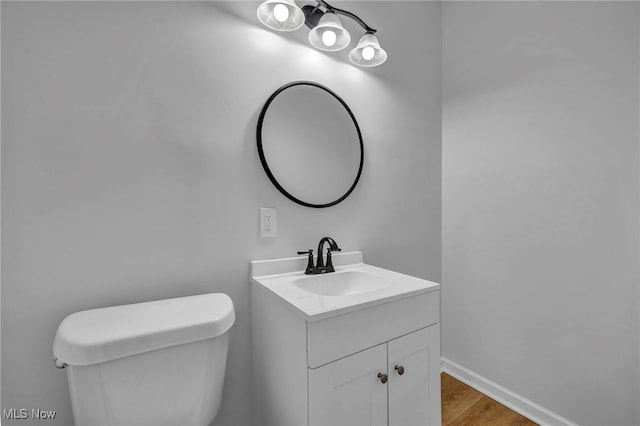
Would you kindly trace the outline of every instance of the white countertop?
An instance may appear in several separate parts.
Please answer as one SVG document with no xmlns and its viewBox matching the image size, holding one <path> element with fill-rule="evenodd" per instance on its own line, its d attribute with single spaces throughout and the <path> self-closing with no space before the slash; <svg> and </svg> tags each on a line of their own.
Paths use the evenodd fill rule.
<svg viewBox="0 0 640 426">
<path fill-rule="evenodd" d="M 295 280 L 310 276 L 303 273 L 308 260 L 304 256 L 280 259 L 255 261 L 251 261 L 251 282 L 257 288 L 266 292 L 282 301 L 300 315 L 310 322 L 384 303 L 418 294 L 440 289 L 440 284 L 363 263 L 363 252 L 358 252 L 338 253 L 334 254 L 333 258 L 336 274 L 346 271 L 358 271 L 380 276 L 391 281 L 391 285 L 380 289 L 356 294 L 337 296 L 324 296 L 308 292 L 294 285 Z"/>
</svg>

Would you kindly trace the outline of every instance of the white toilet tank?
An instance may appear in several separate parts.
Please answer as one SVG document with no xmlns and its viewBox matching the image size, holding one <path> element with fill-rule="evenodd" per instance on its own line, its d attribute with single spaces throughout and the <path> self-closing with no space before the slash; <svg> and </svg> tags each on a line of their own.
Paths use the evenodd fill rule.
<svg viewBox="0 0 640 426">
<path fill-rule="evenodd" d="M 157 425 L 209 425 L 217 415 L 221 402 L 228 347 L 228 333 L 236 318 L 232 301 L 226 294 L 215 293 L 84 311 L 67 316 L 59 326 L 55 338 L 53 350 L 57 366 L 66 367 L 75 425 L 80 426 L 117 425 L 122 426 Z"/>
</svg>

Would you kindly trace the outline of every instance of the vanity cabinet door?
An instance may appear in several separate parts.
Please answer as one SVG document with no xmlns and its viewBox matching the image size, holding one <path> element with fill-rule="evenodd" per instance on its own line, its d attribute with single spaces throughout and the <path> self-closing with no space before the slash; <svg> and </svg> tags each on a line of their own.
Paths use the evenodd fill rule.
<svg viewBox="0 0 640 426">
<path fill-rule="evenodd" d="M 440 333 L 438 324 L 423 329 L 388 342 L 389 406 L 389 425 L 398 426 L 441 425 L 440 380 Z"/>
<path fill-rule="evenodd" d="M 309 378 L 309 425 L 314 426 L 338 425 L 351 426 L 387 426 L 387 383 L 382 383 L 377 374 L 386 374 L 383 378 L 386 382 L 387 366 L 387 344 L 382 344 L 369 349 L 314 369 L 308 369 Z"/>
</svg>

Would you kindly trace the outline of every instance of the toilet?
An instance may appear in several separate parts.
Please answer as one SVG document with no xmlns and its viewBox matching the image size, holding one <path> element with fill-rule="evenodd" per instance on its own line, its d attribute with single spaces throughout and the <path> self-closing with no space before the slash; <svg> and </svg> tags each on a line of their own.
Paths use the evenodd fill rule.
<svg viewBox="0 0 640 426">
<path fill-rule="evenodd" d="M 80 426 L 114 425 L 125 426 L 193 425 L 206 426 L 212 422 L 220 408 L 226 366 L 229 331 L 235 320 L 233 302 L 226 294 L 214 293 L 83 311 L 68 315 L 57 328 L 53 348 L 56 367 L 66 368 L 75 425 Z"/>
</svg>

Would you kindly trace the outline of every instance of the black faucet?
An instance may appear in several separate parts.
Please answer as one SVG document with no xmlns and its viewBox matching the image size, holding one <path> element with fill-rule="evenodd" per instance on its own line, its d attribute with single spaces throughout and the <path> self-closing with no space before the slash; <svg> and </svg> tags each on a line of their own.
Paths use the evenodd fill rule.
<svg viewBox="0 0 640 426">
<path fill-rule="evenodd" d="M 306 251 L 299 251 L 298 254 L 308 254 L 308 263 L 304 274 L 319 274 L 335 272 L 335 269 L 332 262 L 331 252 L 336 251 L 341 251 L 336 242 L 331 237 L 324 237 L 319 241 L 317 252 L 318 253 L 316 265 L 313 265 L 313 250 L 310 249 Z M 327 252 L 326 266 L 323 258 L 322 251 L 324 248 L 325 241 L 329 244 Z"/>
<path fill-rule="evenodd" d="M 336 242 L 330 237 L 324 237 L 319 241 L 317 252 L 318 256 L 315 269 L 316 270 L 316 274 L 320 273 L 324 273 L 335 272 L 332 262 L 331 253 L 333 251 L 341 251 Z M 324 247 L 325 242 L 329 243 L 329 247 L 327 250 L 327 258 L 326 265 L 324 264 L 323 259 L 322 251 Z"/>
</svg>

